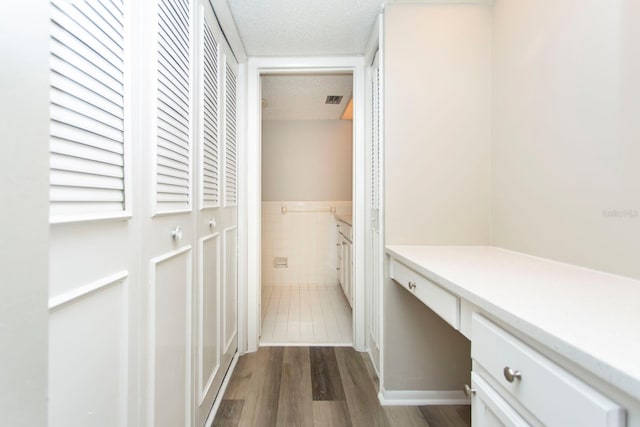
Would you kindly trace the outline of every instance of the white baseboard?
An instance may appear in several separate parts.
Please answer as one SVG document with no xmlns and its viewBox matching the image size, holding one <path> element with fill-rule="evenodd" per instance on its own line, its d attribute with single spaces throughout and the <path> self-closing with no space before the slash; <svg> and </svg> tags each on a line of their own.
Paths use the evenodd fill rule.
<svg viewBox="0 0 640 427">
<path fill-rule="evenodd" d="M 466 405 L 470 404 L 470 400 L 464 395 L 463 391 L 437 390 L 386 390 L 382 387 L 378 397 L 382 406 L 412 406 L 435 405 Z"/>
<path fill-rule="evenodd" d="M 222 400 L 225 392 L 238 361 L 240 355 L 237 351 L 234 356 L 221 385 L 220 389 L 215 399 L 211 410 L 205 422 L 205 427 L 211 427 L 212 425 Z"/>
</svg>

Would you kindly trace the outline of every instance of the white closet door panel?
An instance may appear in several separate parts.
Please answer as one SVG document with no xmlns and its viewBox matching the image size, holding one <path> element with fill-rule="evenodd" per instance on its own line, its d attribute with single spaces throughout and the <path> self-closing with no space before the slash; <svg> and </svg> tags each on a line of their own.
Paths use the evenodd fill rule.
<svg viewBox="0 0 640 427">
<path fill-rule="evenodd" d="M 224 335 L 225 341 L 224 353 L 228 353 L 236 342 L 237 336 L 237 228 L 235 226 L 226 230 L 224 235 L 225 253 L 225 265 L 223 279 L 224 301 Z"/>
<path fill-rule="evenodd" d="M 129 322 L 127 300 L 128 282 L 124 280 L 106 281 L 92 292 L 67 297 L 63 302 L 52 307 L 49 324 L 49 427 L 86 426 L 126 426 L 127 406 L 128 367 L 127 356 Z"/>
<path fill-rule="evenodd" d="M 220 297 L 219 293 L 220 285 L 220 233 L 215 233 L 201 239 L 199 264 L 200 268 L 198 316 L 198 377 L 199 405 L 204 401 L 210 392 L 215 393 L 221 382 L 222 376 L 218 375 L 220 367 L 221 343 L 220 334 L 221 330 L 220 323 Z"/>
<path fill-rule="evenodd" d="M 153 311 L 151 330 L 153 331 L 153 403 L 153 425 L 170 427 L 190 425 L 191 367 L 191 331 L 191 249 L 187 247 L 151 261 L 153 270 L 151 285 L 154 289 L 151 295 Z"/>
</svg>

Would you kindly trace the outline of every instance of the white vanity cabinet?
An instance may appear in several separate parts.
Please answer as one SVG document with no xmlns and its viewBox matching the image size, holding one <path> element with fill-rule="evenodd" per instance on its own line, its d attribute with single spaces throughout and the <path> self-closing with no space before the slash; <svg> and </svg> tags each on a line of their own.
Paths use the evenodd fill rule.
<svg viewBox="0 0 640 427">
<path fill-rule="evenodd" d="M 346 222 L 338 219 L 337 224 L 338 269 L 338 281 L 341 286 L 349 304 L 352 306 L 352 235 L 352 226 Z"/>
<path fill-rule="evenodd" d="M 401 286 L 471 341 L 471 382 L 463 387 L 472 405 L 473 427 L 524 426 L 640 427 L 640 327 L 640 313 L 636 305 L 640 298 L 640 281 L 616 276 L 492 247 L 443 247 L 393 246 L 387 248 L 389 277 L 393 286 Z M 416 345 L 407 341 L 407 348 Z"/>
<path fill-rule="evenodd" d="M 473 312 L 472 319 L 472 353 L 473 365 L 472 388 L 468 394 L 482 390 L 479 399 L 483 401 L 479 406 L 487 406 L 495 411 L 477 410 L 478 425 L 482 425 L 481 419 L 492 419 L 487 413 L 492 412 L 497 418 L 507 421 L 506 426 L 521 419 L 513 415 L 518 413 L 532 425 L 548 426 L 619 427 L 625 426 L 625 412 L 621 406 L 612 401 L 485 317 Z M 504 405 L 512 406 L 509 412 Z"/>
</svg>

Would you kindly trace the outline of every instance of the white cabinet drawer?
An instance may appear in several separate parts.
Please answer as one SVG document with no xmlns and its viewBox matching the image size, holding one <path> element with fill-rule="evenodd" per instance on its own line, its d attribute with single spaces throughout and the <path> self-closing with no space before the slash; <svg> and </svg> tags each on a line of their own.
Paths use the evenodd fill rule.
<svg viewBox="0 0 640 427">
<path fill-rule="evenodd" d="M 524 406 L 545 426 L 618 427 L 626 426 L 625 412 L 621 407 L 575 377 L 524 343 L 482 316 L 474 313 L 472 319 L 472 359 L 478 364 L 509 394 Z"/>
<path fill-rule="evenodd" d="M 417 298 L 457 330 L 460 326 L 460 302 L 458 298 L 452 294 L 446 291 L 436 284 L 395 260 L 393 258 L 390 265 L 390 274 L 391 278 L 414 294 Z"/>
<path fill-rule="evenodd" d="M 471 376 L 474 393 L 472 397 L 472 423 L 474 427 L 500 427 L 504 426 L 511 427 L 529 427 L 530 425 L 500 396 L 479 374 L 472 372 Z"/>
</svg>

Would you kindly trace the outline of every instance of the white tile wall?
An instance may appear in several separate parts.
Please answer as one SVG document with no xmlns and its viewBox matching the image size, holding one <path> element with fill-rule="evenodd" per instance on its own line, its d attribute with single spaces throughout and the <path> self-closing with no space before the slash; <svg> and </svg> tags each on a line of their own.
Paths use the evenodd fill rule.
<svg viewBox="0 0 640 427">
<path fill-rule="evenodd" d="M 301 202 L 262 202 L 262 286 L 304 286 L 333 285 L 337 284 L 337 236 L 335 214 L 328 212 L 292 212 L 282 213 L 281 208 L 283 204 L 291 206 L 296 203 L 304 203 L 305 208 L 325 209 L 331 206 L 336 207 L 336 213 L 351 213 L 352 203 L 343 201 Z M 277 257 L 288 257 L 288 268 L 275 268 L 273 260 Z"/>
</svg>

